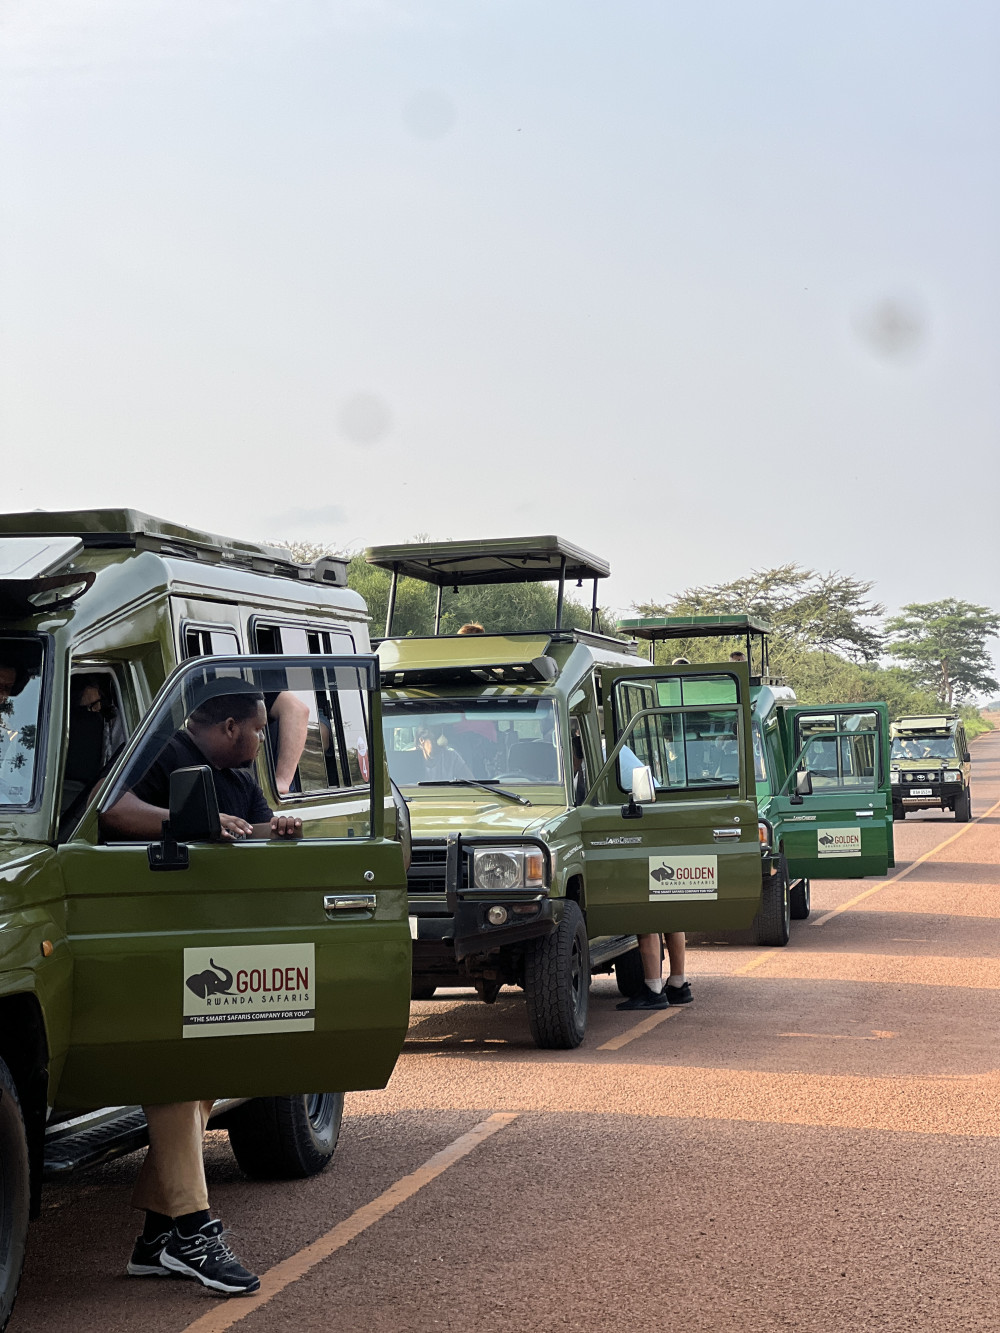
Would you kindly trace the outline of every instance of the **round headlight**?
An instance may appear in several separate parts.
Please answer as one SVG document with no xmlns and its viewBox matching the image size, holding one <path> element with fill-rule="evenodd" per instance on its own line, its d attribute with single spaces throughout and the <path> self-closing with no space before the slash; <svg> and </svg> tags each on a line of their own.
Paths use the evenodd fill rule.
<svg viewBox="0 0 1000 1333">
<path fill-rule="evenodd" d="M 475 880 L 478 887 L 493 890 L 504 890 L 519 886 L 521 878 L 520 861 L 518 857 L 501 851 L 492 851 L 477 855 L 475 865 Z"/>
</svg>

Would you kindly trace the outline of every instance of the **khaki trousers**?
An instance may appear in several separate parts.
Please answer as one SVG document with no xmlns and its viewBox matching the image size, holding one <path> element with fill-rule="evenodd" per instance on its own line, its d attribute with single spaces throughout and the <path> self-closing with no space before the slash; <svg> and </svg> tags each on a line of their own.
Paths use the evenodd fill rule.
<svg viewBox="0 0 1000 1333">
<path fill-rule="evenodd" d="M 143 1106 L 149 1129 L 149 1148 L 133 1190 L 132 1206 L 138 1209 L 156 1212 L 173 1218 L 209 1208 L 204 1168 L 203 1137 L 214 1100 Z"/>
</svg>

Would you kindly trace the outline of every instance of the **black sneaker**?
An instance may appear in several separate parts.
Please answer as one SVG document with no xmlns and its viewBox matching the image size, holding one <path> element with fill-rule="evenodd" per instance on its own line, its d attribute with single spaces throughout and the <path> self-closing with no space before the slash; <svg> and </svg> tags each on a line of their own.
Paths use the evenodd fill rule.
<svg viewBox="0 0 1000 1333">
<path fill-rule="evenodd" d="M 140 1234 L 136 1239 L 132 1254 L 126 1269 L 128 1275 L 141 1277 L 152 1276 L 168 1277 L 172 1275 L 169 1269 L 165 1267 L 161 1261 L 161 1254 L 171 1234 L 168 1230 L 151 1241 Z"/>
<path fill-rule="evenodd" d="M 686 981 L 681 986 L 676 987 L 667 983 L 664 989 L 664 993 L 667 998 L 670 1005 L 680 1005 L 693 1002 L 693 998 L 690 983 Z"/>
<path fill-rule="evenodd" d="M 619 1010 L 652 1010 L 666 1008 L 669 1004 L 665 993 L 657 993 L 644 985 L 640 992 L 615 1006 Z"/>
<path fill-rule="evenodd" d="M 176 1229 L 171 1233 L 161 1255 L 161 1262 L 170 1270 L 195 1279 L 211 1289 L 227 1294 L 251 1294 L 260 1288 L 260 1279 L 244 1268 L 223 1240 L 225 1233 L 221 1220 L 213 1219 L 203 1225 L 192 1237 L 181 1236 Z"/>
</svg>

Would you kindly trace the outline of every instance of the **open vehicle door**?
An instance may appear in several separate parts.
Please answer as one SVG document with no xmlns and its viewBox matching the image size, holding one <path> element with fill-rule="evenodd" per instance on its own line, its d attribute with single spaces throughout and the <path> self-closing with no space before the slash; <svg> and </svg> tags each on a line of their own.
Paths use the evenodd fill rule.
<svg viewBox="0 0 1000 1333">
<path fill-rule="evenodd" d="M 784 709 L 786 733 L 782 740 L 791 759 L 788 776 L 779 793 L 771 800 L 767 814 L 774 827 L 775 843 L 785 854 L 791 879 L 845 879 L 884 875 L 894 863 L 889 762 L 888 711 L 884 703 L 855 706 L 827 705 Z"/>
<path fill-rule="evenodd" d="M 665 667 L 646 666 L 604 668 L 601 673 L 608 756 L 586 802 L 579 807 L 586 863 L 588 932 L 590 936 L 749 927 L 760 904 L 762 872 L 750 731 L 749 682 L 746 664 Z M 630 803 L 631 775 L 637 763 L 652 768 L 655 800 L 641 804 L 639 817 Z"/>
<path fill-rule="evenodd" d="M 67 927 L 75 974 L 70 1046 L 59 1088 L 61 1106 L 174 1101 L 216 1096 L 247 1097 L 384 1087 L 401 1048 L 408 1020 L 411 960 L 402 848 L 383 836 L 386 783 L 382 744 L 378 667 L 373 656 L 213 657 L 185 662 L 166 681 L 148 717 L 95 795 L 72 839 L 57 848 L 66 887 Z M 99 817 L 133 787 L 210 693 L 226 693 L 229 680 L 269 695 L 289 690 L 308 702 L 318 740 L 312 758 L 324 768 L 325 782 L 283 800 L 279 813 L 303 817 L 303 837 L 293 840 L 208 841 L 195 822 L 173 829 L 174 842 L 102 841 Z M 211 769 L 188 768 L 206 779 Z M 171 808 L 172 825 L 184 814 Z"/>
</svg>

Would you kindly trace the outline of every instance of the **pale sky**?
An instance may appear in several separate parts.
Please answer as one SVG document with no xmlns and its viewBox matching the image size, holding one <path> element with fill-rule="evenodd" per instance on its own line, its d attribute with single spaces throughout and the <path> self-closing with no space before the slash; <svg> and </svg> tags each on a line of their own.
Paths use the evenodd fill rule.
<svg viewBox="0 0 1000 1333">
<path fill-rule="evenodd" d="M 0 421 L 5 509 L 128 505 L 239 537 L 311 538 L 341 549 L 388 541 L 558 532 L 613 563 L 602 600 L 618 608 L 788 560 L 874 579 L 888 606 L 952 595 L 996 606 L 1000 311 L 1000 9 L 985 0 L 602 0 L 0 0 Z"/>
</svg>

